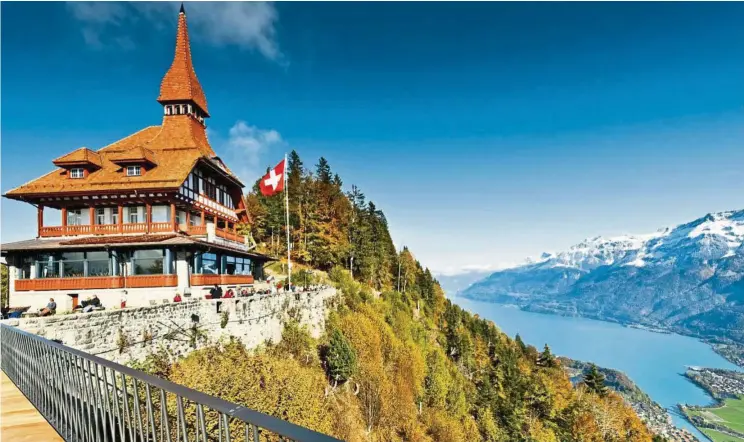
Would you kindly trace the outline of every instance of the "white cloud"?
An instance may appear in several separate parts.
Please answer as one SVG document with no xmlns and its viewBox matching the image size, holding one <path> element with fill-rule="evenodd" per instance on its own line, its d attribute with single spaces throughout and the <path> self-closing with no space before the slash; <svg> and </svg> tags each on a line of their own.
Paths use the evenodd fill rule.
<svg viewBox="0 0 744 442">
<path fill-rule="evenodd" d="M 190 2 L 185 5 L 192 40 L 196 39 L 217 46 L 233 45 L 245 49 L 256 50 L 269 59 L 283 62 L 283 57 L 276 42 L 276 30 L 275 25 L 278 19 L 277 11 L 273 4 L 265 2 Z M 67 6 L 74 18 L 82 23 L 81 31 L 86 44 L 98 49 L 111 44 L 118 45 L 128 49 L 134 47 L 129 34 L 132 24 L 143 21 L 160 32 L 173 29 L 180 4 L 171 2 L 133 2 L 129 3 L 107 2 L 68 2 Z"/>
<path fill-rule="evenodd" d="M 215 138 L 214 145 L 221 146 L 217 150 L 225 155 L 225 161 L 247 186 L 251 186 L 265 171 L 266 161 L 270 163 L 279 161 L 284 153 L 279 149 L 286 145 L 279 132 L 272 129 L 262 129 L 249 125 L 243 121 L 237 121 L 229 131 L 227 140 L 221 141 L 217 135 L 209 133 L 210 139 Z M 269 153 L 273 153 L 276 158 L 269 158 Z"/>
</svg>

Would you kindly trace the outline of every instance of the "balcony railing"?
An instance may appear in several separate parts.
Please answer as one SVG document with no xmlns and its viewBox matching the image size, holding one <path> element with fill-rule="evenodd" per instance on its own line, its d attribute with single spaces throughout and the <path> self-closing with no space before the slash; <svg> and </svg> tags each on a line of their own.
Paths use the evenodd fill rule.
<svg viewBox="0 0 744 442">
<path fill-rule="evenodd" d="M 254 279 L 252 275 L 230 275 L 208 274 L 192 274 L 190 278 L 190 286 L 212 286 L 216 284 L 224 285 L 239 284 L 254 284 Z"/>
<path fill-rule="evenodd" d="M 332 442 L 338 440 L 305 428 L 142 372 L 83 352 L 3 324 L 0 327 L 0 343 L 3 349 L 1 363 L 2 370 L 39 412 L 66 441 L 198 441 L 255 442 L 274 440 L 305 442 Z"/>
<path fill-rule="evenodd" d="M 219 229 L 219 228 L 215 230 L 217 236 L 222 238 L 236 242 L 245 243 L 244 236 L 233 232 L 229 230 Z"/>
<path fill-rule="evenodd" d="M 131 276 L 89 277 L 48 278 L 26 279 L 19 279 L 15 281 L 15 291 L 35 291 L 68 290 L 103 289 L 159 287 L 173 287 L 177 286 L 177 275 L 133 275 Z"/>
</svg>

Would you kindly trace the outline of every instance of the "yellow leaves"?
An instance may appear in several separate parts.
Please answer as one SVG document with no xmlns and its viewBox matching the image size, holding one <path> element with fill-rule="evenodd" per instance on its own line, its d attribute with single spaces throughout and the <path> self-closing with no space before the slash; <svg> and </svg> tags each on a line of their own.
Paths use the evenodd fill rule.
<svg viewBox="0 0 744 442">
<path fill-rule="evenodd" d="M 317 367 L 304 366 L 294 359 L 280 358 L 263 353 L 251 354 L 238 344 L 228 343 L 223 350 L 210 348 L 195 352 L 173 366 L 171 378 L 186 386 L 248 407 L 315 430 L 329 434 L 333 432 L 333 417 L 324 400 L 326 381 L 322 371 Z"/>
</svg>

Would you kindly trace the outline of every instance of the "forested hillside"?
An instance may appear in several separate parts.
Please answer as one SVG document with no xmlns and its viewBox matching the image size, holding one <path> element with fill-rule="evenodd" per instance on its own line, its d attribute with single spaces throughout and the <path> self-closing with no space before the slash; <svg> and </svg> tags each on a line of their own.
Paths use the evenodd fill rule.
<svg viewBox="0 0 744 442">
<path fill-rule="evenodd" d="M 469 314 L 447 300 L 437 280 L 406 250 L 396 254 L 383 214 L 354 187 L 349 195 L 343 193 L 341 181 L 322 158 L 313 173 L 307 172 L 294 151 L 290 161 L 291 221 L 293 225 L 294 257 L 305 264 L 325 270 L 340 292 L 326 324 L 325 334 L 317 341 L 292 318 L 299 312 L 287 312 L 288 318 L 281 341 L 250 351 L 235 342 L 197 351 L 171 365 L 154 355 L 140 366 L 188 386 L 350 441 L 566 441 L 649 441 L 653 439 L 644 425 L 619 396 L 590 381 L 575 388 L 547 347 L 542 351 L 505 335 L 493 323 Z M 263 249 L 282 255 L 282 197 L 263 198 L 255 190 L 247 197 L 254 220 L 252 233 Z"/>
<path fill-rule="evenodd" d="M 288 174 L 291 241 L 293 245 L 292 259 L 318 269 L 329 270 L 338 264 L 351 270 L 355 278 L 379 289 L 390 287 L 397 282 L 397 253 L 391 239 L 384 214 L 354 185 L 347 194 L 342 190 L 343 184 L 340 177 L 332 172 L 328 162 L 322 157 L 312 171 L 308 170 L 296 152 L 292 151 L 288 159 Z M 260 251 L 279 256 L 286 256 L 286 239 L 284 201 L 283 195 L 265 197 L 258 191 L 258 180 L 247 198 L 247 208 L 253 219 L 251 231 Z M 412 276 L 413 268 L 409 266 L 402 271 L 401 280 Z"/>
</svg>

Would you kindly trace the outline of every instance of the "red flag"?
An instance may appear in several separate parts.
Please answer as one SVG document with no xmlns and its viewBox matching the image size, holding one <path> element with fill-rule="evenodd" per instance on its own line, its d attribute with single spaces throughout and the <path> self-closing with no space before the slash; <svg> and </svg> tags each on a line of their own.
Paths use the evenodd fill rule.
<svg viewBox="0 0 744 442">
<path fill-rule="evenodd" d="M 259 183 L 261 193 L 265 196 L 271 196 L 282 191 L 284 189 L 285 175 L 285 160 L 282 160 L 279 164 L 270 170 L 269 173 L 264 176 Z"/>
</svg>

